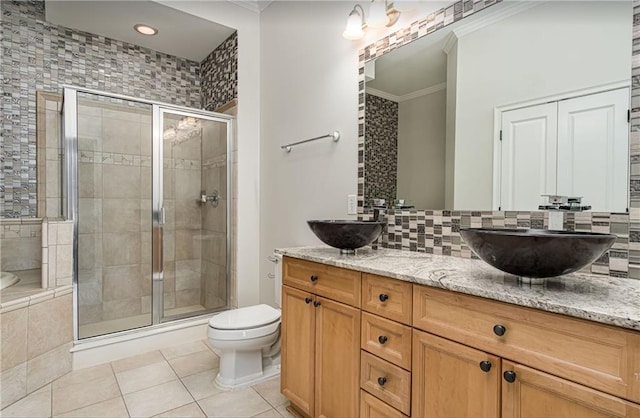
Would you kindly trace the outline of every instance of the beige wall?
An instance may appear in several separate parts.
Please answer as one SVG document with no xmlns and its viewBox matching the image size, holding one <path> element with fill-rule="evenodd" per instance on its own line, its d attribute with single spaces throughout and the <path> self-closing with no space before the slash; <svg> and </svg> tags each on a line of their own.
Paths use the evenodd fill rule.
<svg viewBox="0 0 640 418">
<path fill-rule="evenodd" d="M 446 116 L 446 90 L 442 90 L 410 100 L 400 102 L 398 113 L 398 136 L 397 199 L 409 199 L 408 203 L 413 205 L 417 208 L 444 209 L 445 201 L 445 150 L 446 140 L 445 136 Z"/>
</svg>

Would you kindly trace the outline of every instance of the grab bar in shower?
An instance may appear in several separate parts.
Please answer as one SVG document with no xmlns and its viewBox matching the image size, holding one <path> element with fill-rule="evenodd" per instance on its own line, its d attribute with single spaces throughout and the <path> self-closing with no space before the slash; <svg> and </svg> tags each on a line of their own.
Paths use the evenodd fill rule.
<svg viewBox="0 0 640 418">
<path fill-rule="evenodd" d="M 337 142 L 340 138 L 340 132 L 338 131 L 334 131 L 333 133 L 327 134 L 320 136 L 300 141 L 287 144 L 281 146 L 281 149 L 285 149 L 288 152 L 290 152 L 293 146 L 321 139 L 328 138 L 332 138 L 334 142 Z"/>
</svg>

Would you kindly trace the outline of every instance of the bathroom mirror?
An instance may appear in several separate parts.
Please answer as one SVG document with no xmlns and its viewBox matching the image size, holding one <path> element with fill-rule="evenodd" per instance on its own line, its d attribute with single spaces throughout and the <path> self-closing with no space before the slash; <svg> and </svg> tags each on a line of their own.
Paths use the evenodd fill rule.
<svg viewBox="0 0 640 418">
<path fill-rule="evenodd" d="M 546 203 L 545 194 L 583 197 L 582 204 L 595 211 L 628 212 L 628 112 L 630 96 L 632 25 L 632 2 L 603 1 L 585 2 L 528 2 L 503 2 L 391 51 L 365 64 L 365 111 L 364 204 L 369 207 L 375 199 L 384 198 L 387 205 L 400 198 L 407 207 L 432 210 L 538 210 L 538 205 Z"/>
</svg>

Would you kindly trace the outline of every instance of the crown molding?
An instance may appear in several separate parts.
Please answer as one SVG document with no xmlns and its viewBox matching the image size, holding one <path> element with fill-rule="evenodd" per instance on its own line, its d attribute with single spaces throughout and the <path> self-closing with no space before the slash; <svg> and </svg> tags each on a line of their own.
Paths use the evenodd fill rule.
<svg viewBox="0 0 640 418">
<path fill-rule="evenodd" d="M 458 37 L 455 31 L 451 31 L 447 36 L 444 41 L 441 48 L 445 54 L 449 55 L 449 54 L 454 46 L 456 45 L 458 41 Z"/>
<path fill-rule="evenodd" d="M 231 3 L 249 10 L 259 14 L 261 12 L 272 3 L 272 1 L 244 0 L 226 0 Z"/>
<path fill-rule="evenodd" d="M 500 3 L 504 6 L 493 12 L 494 13 L 479 14 L 477 18 L 465 24 L 464 23 L 452 30 L 458 39 L 471 33 L 510 17 L 539 6 L 549 2 L 545 1 L 504 1 Z"/>
<path fill-rule="evenodd" d="M 365 92 L 385 99 L 400 103 L 405 101 L 412 100 L 419 97 L 428 95 L 436 92 L 441 91 L 446 89 L 447 83 L 443 82 L 438 84 L 400 96 L 394 95 L 383 91 L 368 87 L 365 87 Z"/>
</svg>

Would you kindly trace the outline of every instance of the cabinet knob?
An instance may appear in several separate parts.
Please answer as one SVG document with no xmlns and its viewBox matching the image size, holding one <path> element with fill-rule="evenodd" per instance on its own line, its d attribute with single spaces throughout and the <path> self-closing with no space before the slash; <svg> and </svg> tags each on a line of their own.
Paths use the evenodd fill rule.
<svg viewBox="0 0 640 418">
<path fill-rule="evenodd" d="M 312 301 L 312 298 L 308 297 L 305 298 L 305 303 L 308 304 Z"/>
<path fill-rule="evenodd" d="M 498 336 L 503 336 L 506 332 L 506 328 L 502 325 L 495 325 L 493 328 L 493 332 Z"/>
<path fill-rule="evenodd" d="M 315 308 L 316 306 L 316 308 L 320 306 L 322 304 L 318 301 L 314 301 L 313 304 Z"/>
<path fill-rule="evenodd" d="M 387 381 L 387 378 L 385 377 L 378 377 L 377 381 L 380 386 L 384 386 Z"/>
<path fill-rule="evenodd" d="M 388 295 L 383 293 L 379 295 L 379 299 L 382 303 L 383 302 L 387 301 L 389 297 Z"/>
<path fill-rule="evenodd" d="M 479 364 L 480 367 L 483 372 L 489 372 L 491 369 L 492 365 L 490 361 L 481 361 Z"/>
<path fill-rule="evenodd" d="M 388 337 L 382 335 L 378 337 L 378 340 L 380 344 L 384 344 L 388 341 Z"/>
<path fill-rule="evenodd" d="M 516 378 L 516 373 L 513 371 L 505 371 L 503 374 L 504 379 L 508 382 L 511 383 L 515 382 Z"/>
<path fill-rule="evenodd" d="M 310 277 L 310 281 L 312 282 L 316 282 L 318 280 L 318 276 L 316 275 L 311 275 Z"/>
</svg>

